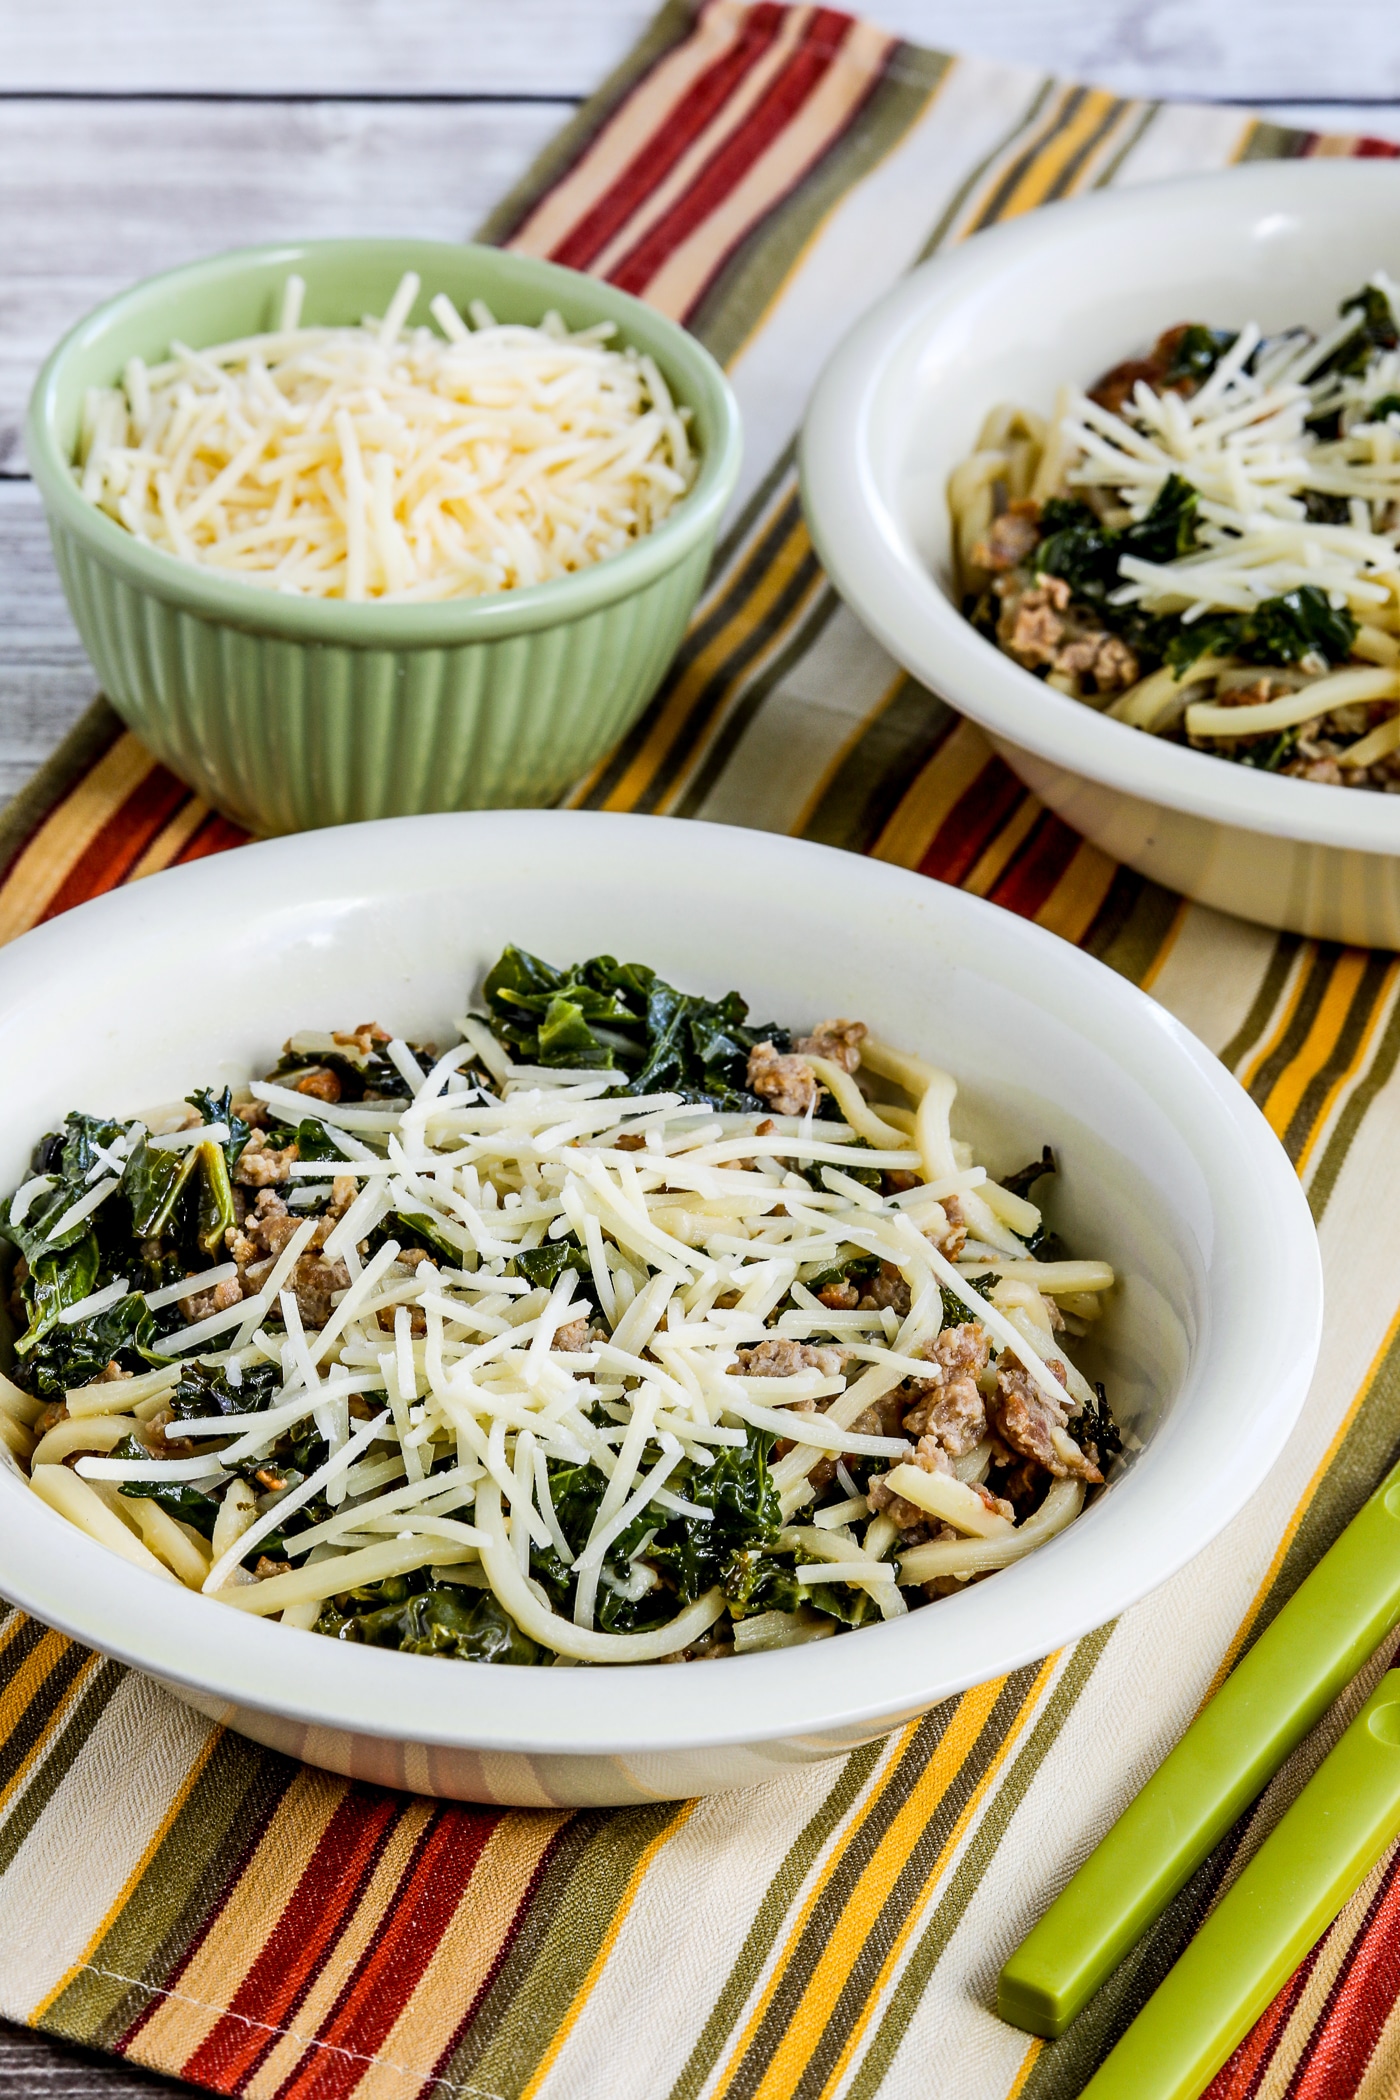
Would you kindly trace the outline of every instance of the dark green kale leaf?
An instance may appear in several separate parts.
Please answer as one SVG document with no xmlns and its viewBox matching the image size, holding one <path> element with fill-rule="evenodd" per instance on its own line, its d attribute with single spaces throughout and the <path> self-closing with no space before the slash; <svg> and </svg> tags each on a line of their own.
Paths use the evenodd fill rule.
<svg viewBox="0 0 1400 2100">
<path fill-rule="evenodd" d="M 510 1266 L 514 1273 L 525 1278 L 535 1287 L 551 1289 L 566 1268 L 572 1269 L 588 1288 L 587 1295 L 592 1296 L 592 1267 L 586 1251 L 569 1237 L 556 1241 L 547 1241 L 539 1246 L 519 1253 Z"/>
<path fill-rule="evenodd" d="M 1309 522 L 1326 524 L 1349 525 L 1351 516 L 1349 500 L 1342 496 L 1329 495 L 1316 490 L 1305 490 L 1302 495 L 1305 515 Z"/>
<path fill-rule="evenodd" d="M 32 1267 L 41 1253 L 70 1250 L 96 1230 L 90 1219 L 81 1220 L 59 1233 L 55 1230 L 73 1204 L 80 1200 L 106 1173 L 97 1147 L 109 1151 L 123 1135 L 121 1124 L 73 1112 L 67 1117 L 62 1131 L 47 1134 L 34 1151 L 32 1174 L 54 1176 L 56 1186 L 37 1194 L 20 1224 L 11 1222 L 9 1202 L 0 1206 L 0 1236 L 15 1246 Z"/>
<path fill-rule="evenodd" d="M 955 1292 L 946 1286 L 940 1286 L 944 1326 L 951 1327 L 964 1324 L 974 1319 L 976 1315 Z M 990 1272 L 981 1276 L 964 1279 L 973 1291 L 989 1301 L 998 1280 L 996 1273 Z"/>
<path fill-rule="evenodd" d="M 327 1605 L 315 1630 L 346 1640 L 395 1649 L 405 1653 L 442 1656 L 474 1662 L 536 1665 L 549 1659 L 545 1651 L 520 1629 L 491 1591 L 441 1583 L 415 1590 L 407 1579 L 399 1576 L 354 1592 Z"/>
<path fill-rule="evenodd" d="M 226 1124 L 230 1134 L 221 1146 L 229 1174 L 233 1172 L 251 1134 L 251 1127 L 233 1111 L 231 1088 L 226 1085 L 218 1095 L 208 1089 L 197 1089 L 184 1098 L 199 1113 L 205 1125 Z"/>
<path fill-rule="evenodd" d="M 1163 378 L 1163 384 L 1168 387 L 1192 383 L 1198 387 L 1209 377 L 1222 357 L 1231 349 L 1237 339 L 1234 332 L 1211 329 L 1203 324 L 1190 324 L 1180 331 Z"/>
<path fill-rule="evenodd" d="M 1295 725 L 1272 736 L 1242 741 L 1234 750 L 1217 754 L 1230 758 L 1234 762 L 1252 769 L 1275 773 L 1287 765 L 1295 753 L 1302 725 Z"/>
<path fill-rule="evenodd" d="M 1356 327 L 1309 376 L 1314 380 L 1330 373 L 1353 377 L 1362 375 L 1375 350 L 1393 350 L 1400 342 L 1400 336 L 1388 297 L 1376 286 L 1367 284 L 1341 302 L 1338 309 L 1339 317 L 1355 312 L 1357 317 Z"/>
<path fill-rule="evenodd" d="M 806 1280 L 805 1287 L 818 1297 L 828 1288 L 846 1284 L 858 1289 L 863 1284 L 872 1280 L 879 1273 L 880 1263 L 878 1256 L 856 1253 Z"/>
<path fill-rule="evenodd" d="M 674 1091 L 684 1099 L 729 1110 L 754 1111 L 761 1105 L 747 1089 L 747 1056 L 757 1042 L 771 1040 L 781 1052 L 790 1046 L 789 1033 L 777 1027 L 755 1028 L 747 1023 L 748 1006 L 735 991 L 715 1001 L 677 991 L 647 966 L 600 955 L 563 971 L 513 946 L 506 949 L 484 982 L 492 1029 L 517 1061 L 544 1066 L 617 1071 L 616 1095 Z"/>
<path fill-rule="evenodd" d="M 153 1500 L 171 1516 L 191 1526 L 207 1539 L 211 1538 L 220 1503 L 190 1482 L 127 1481 L 121 1484 L 119 1492 L 126 1498 Z M 134 1436 L 129 1435 L 116 1446 L 111 1455 L 117 1459 L 149 1461 L 151 1454 Z"/>
<path fill-rule="evenodd" d="M 287 1142 L 296 1142 L 299 1160 L 331 1163 L 341 1166 L 345 1164 L 346 1156 L 343 1150 L 329 1134 L 324 1123 L 320 1119 L 308 1118 L 303 1120 L 294 1128 L 272 1134 L 272 1141 L 281 1149 L 286 1149 Z"/>
<path fill-rule="evenodd" d="M 167 1401 L 174 1419 L 181 1422 L 227 1415 L 232 1417 L 265 1411 L 281 1388 L 280 1366 L 267 1361 L 244 1367 L 240 1385 L 230 1384 L 226 1369 L 193 1363 L 183 1367 L 180 1381 Z"/>
<path fill-rule="evenodd" d="M 774 1439 L 768 1432 L 750 1429 L 744 1446 L 721 1446 L 709 1468 L 687 1466 L 671 1483 L 687 1501 L 714 1512 L 710 1521 L 677 1516 L 659 1531 L 647 1557 L 674 1582 L 682 1604 L 690 1602 L 718 1584 L 726 1592 L 735 1616 L 769 1608 L 791 1609 L 795 1606 L 779 1601 L 781 1563 L 767 1571 L 757 1562 L 771 1553 L 782 1527 L 781 1507 L 768 1462 Z"/>
<path fill-rule="evenodd" d="M 1097 1449 L 1100 1466 L 1104 1467 L 1111 1458 L 1122 1452 L 1123 1436 L 1110 1411 L 1106 1390 L 1101 1383 L 1096 1382 L 1093 1387 L 1094 1401 L 1092 1406 L 1085 1406 L 1073 1423 L 1075 1437 L 1081 1444 L 1090 1443 Z"/>
<path fill-rule="evenodd" d="M 22 1286 L 22 1298 L 30 1319 L 25 1330 L 15 1342 L 16 1358 L 26 1359 L 44 1337 L 57 1328 L 60 1313 L 91 1294 L 96 1284 L 99 1260 L 96 1235 L 88 1231 L 79 1241 L 60 1250 L 35 1256 L 29 1263 L 29 1272 Z"/>
<path fill-rule="evenodd" d="M 1057 1174 L 1057 1164 L 1053 1150 L 1048 1144 L 1043 1147 L 1041 1158 L 1001 1178 L 1001 1187 L 1023 1199 L 1028 1199 L 1030 1190 L 1044 1176 Z"/>
<path fill-rule="evenodd" d="M 155 1319 L 143 1297 L 132 1292 L 99 1314 L 71 1323 L 50 1322 L 35 1336 L 32 1329 L 15 1347 L 25 1357 L 25 1368 L 33 1393 L 48 1400 L 61 1399 L 66 1390 L 91 1383 L 115 1360 L 121 1369 L 138 1373 L 167 1361 L 160 1353 Z M 63 1279 L 66 1304 L 78 1301 L 65 1293 L 77 1284 L 70 1267 Z M 36 1283 L 44 1268 L 43 1260 L 35 1273 Z"/>
<path fill-rule="evenodd" d="M 1390 415 L 1400 413 L 1400 394 L 1390 393 L 1381 397 L 1366 409 L 1366 421 L 1379 422 L 1386 420 Z"/>
<path fill-rule="evenodd" d="M 373 1040 L 366 1051 L 354 1040 L 338 1042 L 334 1036 L 307 1032 L 291 1037 L 278 1062 L 266 1076 L 269 1081 L 297 1091 L 299 1080 L 316 1071 L 331 1071 L 339 1085 L 338 1099 L 348 1103 L 369 1101 L 406 1102 L 412 1097 L 408 1083 L 379 1040 Z M 426 1045 L 408 1045 L 421 1064 L 431 1064 L 434 1054 Z"/>
<path fill-rule="evenodd" d="M 1046 533 L 1034 552 L 1036 573 L 1057 575 L 1069 584 L 1073 596 L 1111 614 L 1123 610 L 1106 606 L 1109 595 L 1121 584 L 1120 563 L 1126 554 L 1156 563 L 1166 563 L 1192 551 L 1196 544 L 1199 495 L 1181 476 L 1169 475 L 1145 518 L 1120 530 L 1109 530 L 1085 504 L 1056 500 L 1046 504 L 1041 521 Z"/>
<path fill-rule="evenodd" d="M 1166 662 L 1180 672 L 1204 655 L 1232 655 L 1263 664 L 1288 664 L 1314 653 L 1331 665 L 1346 660 L 1357 633 L 1357 622 L 1346 608 L 1333 608 L 1325 592 L 1315 585 L 1303 585 L 1261 603 L 1251 614 L 1211 615 L 1189 625 L 1180 625 L 1166 648 Z"/>
</svg>

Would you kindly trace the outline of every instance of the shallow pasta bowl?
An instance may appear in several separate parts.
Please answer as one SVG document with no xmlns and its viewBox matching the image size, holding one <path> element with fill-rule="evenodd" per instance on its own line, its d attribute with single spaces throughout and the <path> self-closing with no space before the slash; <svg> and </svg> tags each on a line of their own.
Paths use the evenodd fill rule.
<svg viewBox="0 0 1400 2100">
<path fill-rule="evenodd" d="M 947 477 L 974 448 L 985 413 L 1003 401 L 1049 413 L 1061 381 L 1086 383 L 1181 320 L 1236 328 L 1255 318 L 1267 332 L 1293 323 L 1330 324 L 1341 299 L 1380 266 L 1400 268 L 1395 229 L 1400 170 L 1381 161 L 1265 163 L 1052 205 L 916 269 L 859 322 L 821 376 L 802 436 L 803 495 L 819 552 L 843 595 L 899 662 L 984 728 L 1007 763 L 1058 814 L 1110 854 L 1185 895 L 1267 924 L 1344 941 L 1400 947 L 1400 798 L 1271 776 L 1148 736 L 1052 690 L 985 640 L 960 614 L 952 572 Z"/>
<path fill-rule="evenodd" d="M 33 1141 L 74 1105 L 123 1112 L 261 1069 L 293 1030 L 376 1014 L 417 1039 L 444 1035 L 507 940 L 561 960 L 602 950 L 651 963 L 674 981 L 714 996 L 736 985 L 758 1006 L 804 1024 L 838 1011 L 949 1067 L 961 1082 L 952 1124 L 996 1173 L 1053 1144 L 1062 1166 L 1048 1215 L 1069 1246 L 1107 1256 L 1122 1279 L 1093 1364 L 1143 1447 L 1078 1521 L 1025 1561 L 907 1617 L 808 1646 L 698 1665 L 554 1670 L 462 1663 L 345 1645 L 238 1613 L 131 1566 L 67 1525 L 11 1472 L 0 1472 L 0 1593 L 81 1640 L 158 1678 L 204 1713 L 311 1763 L 428 1793 L 527 1804 L 629 1802 L 737 1787 L 870 1741 L 950 1695 L 1052 1651 L 1158 1585 L 1220 1531 L 1263 1479 L 1300 1409 L 1318 1348 L 1321 1280 L 1311 1217 L 1285 1155 L 1244 1093 L 1193 1037 L 1124 980 L 1047 933 L 975 899 L 884 864 L 765 834 L 651 818 L 541 811 L 429 817 L 285 839 L 167 873 L 63 915 L 0 953 L 0 1055 L 12 1106 L 0 1139 L 0 1188 L 22 1180 Z"/>
<path fill-rule="evenodd" d="M 213 805 L 254 832 L 273 833 L 423 811 L 547 804 L 603 757 L 634 722 L 665 674 L 700 590 L 741 460 L 739 409 L 717 363 L 694 337 L 652 308 L 581 272 L 484 246 L 368 238 L 249 248 L 189 264 L 131 288 L 81 320 L 50 355 L 31 396 L 25 439 L 70 610 L 109 699 L 154 752 Z M 428 323 L 430 300 L 442 291 L 462 310 L 481 298 L 501 321 L 537 324 L 552 307 L 572 331 L 611 322 L 618 342 L 651 355 L 690 421 L 700 462 L 694 484 L 657 528 L 605 560 L 531 587 L 423 603 L 353 602 L 281 592 L 146 546 L 82 495 L 71 470 L 86 388 L 116 384 L 129 358 L 162 359 L 175 339 L 199 349 L 274 327 L 289 273 L 304 279 L 306 325 L 346 325 L 385 311 L 406 271 L 421 279 L 408 324 Z"/>
</svg>

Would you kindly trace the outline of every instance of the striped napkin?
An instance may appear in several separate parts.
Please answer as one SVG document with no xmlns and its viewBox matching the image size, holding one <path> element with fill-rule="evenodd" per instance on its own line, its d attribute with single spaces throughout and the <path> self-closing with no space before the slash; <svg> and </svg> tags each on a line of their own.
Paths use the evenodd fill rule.
<svg viewBox="0 0 1400 2100">
<path fill-rule="evenodd" d="M 647 717 L 574 798 L 581 805 L 734 821 L 867 852 L 987 896 L 1080 944 L 1169 1006 L 1239 1075 L 1295 1160 L 1320 1225 L 1329 1307 L 1320 1374 L 1299 1428 L 1261 1494 L 1207 1554 L 1125 1618 L 1039 1664 L 970 1691 L 876 1746 L 736 1796 L 607 1812 L 492 1811 L 352 1785 L 214 1729 L 161 1690 L 11 1611 L 0 1620 L 0 2012 L 226 2094 L 584 2100 L 1070 2099 L 1367 1692 L 1380 1658 L 1063 2041 L 1047 2046 L 997 2022 L 989 2008 L 999 1964 L 1239 1654 L 1348 1520 L 1392 1456 L 1400 1381 L 1400 1293 L 1391 1252 L 1400 1223 L 1400 961 L 1275 935 L 1182 903 L 1083 844 L 1018 785 L 971 727 L 887 660 L 836 598 L 814 558 L 797 505 L 792 439 L 813 377 L 847 323 L 925 253 L 1059 196 L 1250 159 L 1394 150 L 1277 128 L 1233 109 L 1140 103 L 1003 66 L 923 51 L 831 9 L 711 0 L 672 6 L 486 229 L 490 238 L 605 275 L 691 325 L 728 365 L 744 406 L 749 458 L 735 520 L 678 661 Z M 8 937 L 122 881 L 240 844 L 241 834 L 198 802 L 100 704 L 0 823 L 0 932 Z M 1213 2097 L 1392 2095 L 1400 2082 L 1400 1864 L 1388 1856 L 1212 2087 Z"/>
</svg>

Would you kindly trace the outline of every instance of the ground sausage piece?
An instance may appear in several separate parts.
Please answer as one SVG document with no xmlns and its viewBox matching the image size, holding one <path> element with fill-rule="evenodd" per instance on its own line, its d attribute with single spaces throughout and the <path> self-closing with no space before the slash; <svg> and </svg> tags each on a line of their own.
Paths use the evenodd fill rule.
<svg viewBox="0 0 1400 2100">
<path fill-rule="evenodd" d="M 1113 414 L 1121 414 L 1140 380 L 1155 392 L 1194 393 L 1200 380 L 1190 375 L 1169 383 L 1167 377 L 1182 341 L 1193 324 L 1175 324 L 1161 334 L 1146 357 L 1124 361 L 1106 371 L 1089 391 L 1088 398 Z"/>
<path fill-rule="evenodd" d="M 811 1067 L 800 1056 L 780 1055 L 771 1042 L 757 1043 L 749 1053 L 747 1069 L 747 1087 L 771 1108 L 775 1114 L 801 1116 L 816 1108 L 821 1090 Z"/>
<path fill-rule="evenodd" d="M 1013 500 L 1006 510 L 993 520 L 986 539 L 972 548 L 971 560 L 975 566 L 995 572 L 1003 572 L 1019 565 L 1038 543 L 1040 536 L 1040 506 L 1032 498 Z"/>
<path fill-rule="evenodd" d="M 799 1038 L 794 1045 L 796 1051 L 806 1056 L 819 1056 L 836 1064 L 852 1075 L 859 1067 L 861 1060 L 861 1046 L 869 1032 L 865 1023 L 837 1018 L 820 1022 L 809 1036 Z"/>
<path fill-rule="evenodd" d="M 849 1311 L 857 1309 L 859 1302 L 859 1294 L 854 1286 L 845 1280 L 826 1285 L 817 1295 L 820 1302 L 829 1309 L 836 1311 Z"/>
<path fill-rule="evenodd" d="M 426 1314 L 420 1306 L 409 1307 L 409 1335 L 416 1339 L 425 1337 L 427 1332 Z M 398 1308 L 394 1306 L 382 1306 L 376 1313 L 377 1325 L 385 1332 L 392 1333 L 396 1332 L 396 1315 Z"/>
<path fill-rule="evenodd" d="M 997 1392 L 992 1404 L 992 1419 L 999 1435 L 1012 1449 L 1037 1461 L 1056 1478 L 1076 1477 L 1095 1484 L 1103 1479 L 1100 1470 L 1082 1453 L 1076 1461 L 1064 1459 L 1055 1442 L 1051 1431 L 1064 1429 L 1069 1414 L 1068 1399 L 1057 1405 L 1013 1358 L 1006 1358 L 997 1372 Z M 1052 1358 L 1047 1366 L 1058 1380 L 1064 1381 L 1064 1366 Z"/>
<path fill-rule="evenodd" d="M 839 1376 L 844 1358 L 842 1350 L 831 1347 L 804 1343 L 785 1338 L 772 1338 L 753 1346 L 738 1349 L 734 1373 L 739 1376 L 761 1378 L 787 1378 L 814 1370 L 824 1377 Z"/>
<path fill-rule="evenodd" d="M 938 1376 L 926 1383 L 912 1382 L 904 1389 L 912 1403 L 902 1422 L 904 1429 L 915 1436 L 933 1435 L 955 1459 L 971 1451 L 986 1435 L 986 1409 L 977 1381 L 989 1361 L 989 1337 L 981 1321 L 971 1320 L 943 1330 L 923 1352 L 936 1367 Z"/>
<path fill-rule="evenodd" d="M 566 1353 L 577 1353 L 588 1350 L 591 1346 L 590 1324 L 587 1316 L 582 1316 L 556 1330 L 553 1347 Z"/>
<path fill-rule="evenodd" d="M 234 1180 L 246 1186 L 262 1189 L 288 1181 L 291 1163 L 299 1156 L 295 1140 L 282 1151 L 270 1145 L 263 1131 L 254 1130 L 240 1156 L 234 1171 Z"/>
<path fill-rule="evenodd" d="M 893 1263 L 882 1261 L 877 1275 L 866 1285 L 859 1299 L 859 1309 L 864 1310 L 892 1310 L 901 1319 L 909 1312 L 912 1300 L 909 1286 L 901 1271 Z"/>
<path fill-rule="evenodd" d="M 318 1067 L 303 1074 L 295 1083 L 294 1091 L 330 1103 L 339 1102 L 343 1088 L 338 1075 L 328 1067 Z"/>
<path fill-rule="evenodd" d="M 1070 587 L 1064 579 L 1048 574 L 1040 577 L 1032 588 L 1021 590 L 1015 576 L 1002 579 L 996 586 L 1004 605 L 997 624 L 997 640 L 1003 649 L 1026 668 L 1046 667 L 1054 672 L 1092 680 L 1100 692 L 1117 691 L 1135 683 L 1141 673 L 1137 657 L 1127 645 L 1098 624 L 1087 624 L 1083 609 L 1070 610 Z"/>
<path fill-rule="evenodd" d="M 942 1206 L 947 1223 L 943 1235 L 937 1242 L 940 1251 L 948 1261 L 956 1261 L 962 1253 L 968 1237 L 968 1230 L 960 1198 L 955 1194 L 944 1199 Z"/>
<path fill-rule="evenodd" d="M 1118 638 L 1106 632 L 1094 631 L 1069 642 L 1056 652 L 1052 666 L 1059 672 L 1079 677 L 1092 677 L 1098 690 L 1103 691 L 1125 688 L 1136 681 L 1139 673 L 1138 661 L 1133 651 Z"/>
<path fill-rule="evenodd" d="M 876 1475 L 869 1482 L 868 1497 L 873 1510 L 889 1516 L 903 1533 L 928 1522 L 929 1513 L 890 1489 L 887 1475 Z M 899 1462 L 910 1464 L 929 1474 L 954 1475 L 950 1457 L 932 1437 L 923 1437 L 909 1458 Z"/>
<path fill-rule="evenodd" d="M 329 1261 L 317 1254 L 308 1253 L 301 1256 L 294 1265 L 289 1282 L 295 1293 L 300 1314 L 306 1327 L 319 1329 L 325 1326 L 331 1315 L 333 1294 L 348 1288 L 350 1280 L 348 1268 L 342 1260 Z"/>
</svg>

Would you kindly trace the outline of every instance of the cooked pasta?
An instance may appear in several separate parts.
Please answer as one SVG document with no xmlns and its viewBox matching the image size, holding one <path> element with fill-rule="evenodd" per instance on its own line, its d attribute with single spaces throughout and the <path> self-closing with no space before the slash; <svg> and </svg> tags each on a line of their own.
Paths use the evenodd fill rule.
<svg viewBox="0 0 1400 2100">
<path fill-rule="evenodd" d="M 1191 322 L 1165 331 L 1148 355 L 1113 367 L 1088 390 L 1061 386 L 1048 427 L 1028 411 L 999 407 L 988 417 L 973 455 L 955 470 L 948 485 L 962 602 L 969 616 L 1002 650 L 1054 688 L 1136 728 L 1223 759 L 1308 781 L 1391 791 L 1400 784 L 1400 291 L 1379 272 L 1319 335 L 1300 328 L 1267 338 L 1253 322 L 1234 333 Z"/>
<path fill-rule="evenodd" d="M 131 1562 L 239 1610 L 350 1641 L 493 1662 L 617 1663 L 749 1653 L 896 1617 L 1006 1565 L 1071 1521 L 1123 1442 L 1103 1396 L 1068 1358 L 1066 1339 L 1088 1334 L 1116 1280 L 1107 1263 L 1065 1257 L 1027 1191 L 1055 1168 L 1051 1152 L 998 1183 L 950 1131 L 953 1079 L 840 1019 L 800 1036 L 752 1024 L 737 993 L 710 1002 L 605 956 L 563 971 L 511 947 L 445 1053 L 375 1027 L 293 1036 L 267 1078 L 123 1120 L 73 1114 L 37 1147 L 31 1174 L 0 1211 L 0 1232 L 15 1250 L 13 1375 L 0 1382 L 0 1428 L 50 1509 Z"/>
</svg>

